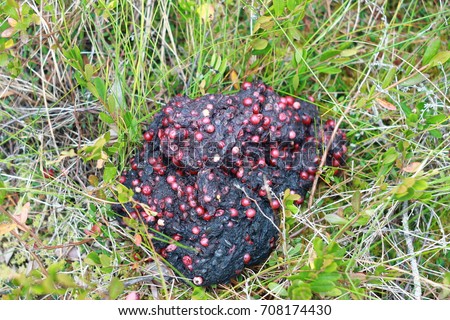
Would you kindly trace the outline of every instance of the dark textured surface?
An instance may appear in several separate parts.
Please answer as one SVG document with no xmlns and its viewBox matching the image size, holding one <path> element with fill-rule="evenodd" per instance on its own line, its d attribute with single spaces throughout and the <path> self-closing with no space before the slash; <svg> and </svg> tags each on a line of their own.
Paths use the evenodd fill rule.
<svg viewBox="0 0 450 320">
<path fill-rule="evenodd" d="M 288 188 L 304 197 L 311 187 L 319 160 L 323 141 L 328 141 L 335 122 L 329 119 L 322 129 L 316 106 L 290 97 L 281 97 L 261 83 L 244 83 L 242 90 L 232 95 L 208 95 L 192 100 L 185 97 L 174 97 L 154 119 L 144 136 L 145 143 L 142 149 L 131 161 L 131 170 L 123 173 L 120 181 L 135 192 L 134 199 L 143 205 L 133 207 L 129 204 L 113 206 L 114 210 L 122 216 L 127 216 L 147 222 L 151 231 L 162 233 L 169 237 L 161 242 L 161 235 L 155 234 L 154 246 L 167 261 L 187 278 L 200 286 L 227 282 L 245 267 L 264 262 L 275 247 L 278 236 L 276 210 L 280 205 L 271 194 L 278 195 Z M 326 164 L 340 167 L 346 150 L 345 136 L 340 130 L 333 143 Z"/>
</svg>

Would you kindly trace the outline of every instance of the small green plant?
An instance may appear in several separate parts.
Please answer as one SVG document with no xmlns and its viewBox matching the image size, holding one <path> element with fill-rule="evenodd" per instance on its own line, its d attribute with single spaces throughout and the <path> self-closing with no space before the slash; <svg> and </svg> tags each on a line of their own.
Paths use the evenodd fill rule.
<svg viewBox="0 0 450 320">
<path fill-rule="evenodd" d="M 336 243 L 324 244 L 322 239 L 316 237 L 313 241 L 313 246 L 310 251 L 307 263 L 293 275 L 287 278 L 292 282 L 288 289 L 289 298 L 307 300 L 317 297 L 327 297 L 340 296 L 343 292 L 339 283 L 342 278 L 342 274 L 343 258 L 345 254 L 345 250 L 339 247 Z"/>
</svg>

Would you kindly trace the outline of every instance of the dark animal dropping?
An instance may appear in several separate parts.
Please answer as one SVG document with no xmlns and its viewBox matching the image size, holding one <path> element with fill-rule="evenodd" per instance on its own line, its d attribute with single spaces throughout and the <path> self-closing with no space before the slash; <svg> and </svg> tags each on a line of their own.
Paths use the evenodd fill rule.
<svg viewBox="0 0 450 320">
<path fill-rule="evenodd" d="M 150 233 L 154 233 L 153 244 L 160 255 L 182 274 L 196 285 L 208 285 L 228 282 L 246 267 L 264 262 L 274 248 L 278 237 L 277 212 L 281 205 L 276 198 L 288 188 L 302 197 L 296 204 L 301 204 L 314 179 L 324 144 L 328 142 L 336 122 L 329 119 L 322 128 L 317 108 L 313 104 L 297 100 L 290 96 L 282 97 L 261 82 L 252 83 L 244 82 L 241 91 L 231 95 L 211 94 L 195 99 L 179 96 L 175 97 L 154 118 L 152 123 L 143 136 L 144 142 L 143 148 L 130 161 L 131 170 L 122 173 L 119 181 L 135 192 L 134 198 L 138 204 L 113 205 L 113 209 L 121 216 L 140 220 L 148 224 Z M 327 159 L 327 164 L 339 167 L 344 163 L 346 150 L 345 134 L 339 130 L 331 146 Z"/>
</svg>

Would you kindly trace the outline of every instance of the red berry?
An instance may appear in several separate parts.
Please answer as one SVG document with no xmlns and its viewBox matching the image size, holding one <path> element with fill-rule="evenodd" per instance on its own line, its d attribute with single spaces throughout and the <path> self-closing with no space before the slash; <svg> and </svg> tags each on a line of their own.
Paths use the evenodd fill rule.
<svg viewBox="0 0 450 320">
<path fill-rule="evenodd" d="M 183 256 L 182 259 L 183 264 L 187 266 L 188 265 L 192 265 L 192 258 L 190 256 L 186 255 L 187 256 Z"/>
<path fill-rule="evenodd" d="M 207 247 L 209 245 L 209 241 L 208 238 L 204 237 L 205 238 L 201 238 L 200 243 L 202 246 Z"/>
<path fill-rule="evenodd" d="M 200 228 L 198 226 L 194 226 L 191 231 L 193 232 L 191 233 L 198 235 L 200 232 Z"/>
<path fill-rule="evenodd" d="M 256 213 L 256 210 L 252 208 L 248 208 L 250 209 L 247 209 L 245 213 L 247 217 L 247 218 L 251 219 L 255 217 Z"/>
<path fill-rule="evenodd" d="M 119 178 L 119 182 L 122 183 L 122 184 L 126 182 L 126 177 L 124 176 L 120 176 Z"/>
<path fill-rule="evenodd" d="M 333 130 L 336 124 L 335 121 L 331 119 L 330 119 L 326 121 L 326 126 L 331 127 Z"/>
<path fill-rule="evenodd" d="M 151 194 L 151 190 L 152 191 L 150 186 L 148 185 L 144 185 L 143 187 L 142 185 L 142 190 L 141 190 L 143 194 L 147 196 Z"/>
<path fill-rule="evenodd" d="M 271 153 L 272 158 L 276 158 L 275 159 L 279 157 L 279 153 L 280 154 L 278 149 L 273 149 L 272 148 Z"/>
<path fill-rule="evenodd" d="M 201 142 L 203 139 L 203 134 L 201 132 L 197 132 L 194 134 L 194 138 L 198 141 Z"/>
<path fill-rule="evenodd" d="M 286 96 L 285 99 L 286 97 L 286 103 L 289 105 L 293 105 L 295 101 L 294 98 L 290 96 Z"/>
<path fill-rule="evenodd" d="M 247 98 L 244 98 L 242 102 L 244 106 L 246 106 L 247 107 L 252 105 L 253 103 L 253 99 L 249 97 L 245 97 Z"/>
<path fill-rule="evenodd" d="M 259 116 L 255 114 L 253 114 L 250 118 L 250 123 L 254 125 L 255 125 L 259 124 L 260 120 L 260 116 Z"/>
<path fill-rule="evenodd" d="M 332 166 L 336 167 L 340 167 L 340 163 L 337 159 L 333 159 L 332 162 Z"/>
<path fill-rule="evenodd" d="M 238 214 L 239 216 L 238 210 L 237 210 L 234 208 L 230 208 L 230 216 L 233 217 L 238 217 Z"/>
<path fill-rule="evenodd" d="M 275 210 L 280 208 L 280 204 L 278 200 L 276 199 L 272 199 L 270 204 L 272 208 L 273 209 Z"/>
<path fill-rule="evenodd" d="M 241 87 L 242 87 L 243 90 L 247 90 L 251 88 L 252 86 L 253 85 L 249 82 L 243 82 Z"/>
<path fill-rule="evenodd" d="M 333 156 L 334 158 L 339 160 L 340 159 L 342 158 L 342 152 L 340 151 L 338 151 L 334 153 Z"/>
<path fill-rule="evenodd" d="M 241 201 L 241 205 L 245 207 L 250 205 L 251 203 L 250 199 L 246 198 L 243 198 Z"/>
<path fill-rule="evenodd" d="M 215 130 L 215 129 L 214 125 L 210 124 L 205 127 L 205 131 L 209 133 L 213 133 Z"/>
<path fill-rule="evenodd" d="M 152 131 L 148 131 L 146 132 L 145 132 L 143 136 L 144 137 L 144 141 L 145 140 L 148 142 L 152 141 L 154 136 L 154 132 Z"/>
<path fill-rule="evenodd" d="M 303 114 L 301 118 L 302 118 L 302 123 L 307 126 L 309 126 L 311 124 L 312 120 L 312 119 L 309 115 Z"/>
<path fill-rule="evenodd" d="M 307 180 L 309 178 L 309 174 L 307 172 L 303 171 L 301 172 L 300 173 L 300 178 L 304 180 Z"/>
<path fill-rule="evenodd" d="M 193 282 L 195 285 L 200 286 L 203 282 L 203 278 L 199 276 L 197 276 L 193 278 Z"/>
<path fill-rule="evenodd" d="M 246 253 L 243 258 L 244 263 L 247 264 L 250 262 L 251 258 L 250 254 L 248 253 Z"/>
<path fill-rule="evenodd" d="M 168 176 L 167 176 L 166 180 L 168 184 L 172 184 L 172 183 L 176 182 L 176 177 L 171 175 L 170 175 Z"/>
<path fill-rule="evenodd" d="M 205 214 L 205 209 L 203 207 L 199 206 L 195 208 L 195 210 L 197 214 L 201 216 L 201 215 Z"/>
</svg>

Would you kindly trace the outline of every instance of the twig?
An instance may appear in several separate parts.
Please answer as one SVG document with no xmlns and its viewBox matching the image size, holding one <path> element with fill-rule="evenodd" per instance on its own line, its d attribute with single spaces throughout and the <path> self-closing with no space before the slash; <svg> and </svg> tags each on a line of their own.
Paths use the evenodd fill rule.
<svg viewBox="0 0 450 320">
<path fill-rule="evenodd" d="M 411 269 L 413 277 L 414 287 L 414 296 L 416 300 L 421 300 L 422 292 L 420 278 L 417 261 L 415 257 L 414 247 L 413 244 L 413 240 L 410 234 L 408 223 L 409 219 L 407 207 L 408 207 L 408 203 L 406 200 L 403 204 L 403 214 L 402 221 L 403 227 L 407 248 L 408 254 L 410 257 L 411 265 Z"/>
<path fill-rule="evenodd" d="M 277 231 L 281 233 L 281 230 L 276 226 L 275 222 L 266 215 L 259 205 L 257 201 L 249 196 L 248 195 L 244 188 L 238 185 L 239 184 L 234 184 L 235 187 L 240 190 L 244 193 L 246 197 L 253 201 L 256 205 L 258 209 L 262 214 L 265 218 L 269 220 L 277 230 Z"/>
</svg>

